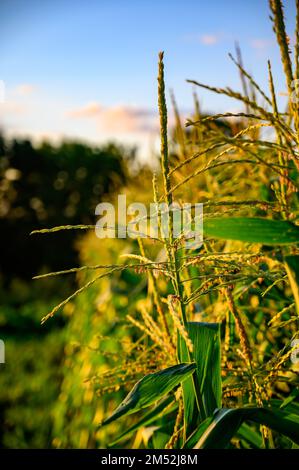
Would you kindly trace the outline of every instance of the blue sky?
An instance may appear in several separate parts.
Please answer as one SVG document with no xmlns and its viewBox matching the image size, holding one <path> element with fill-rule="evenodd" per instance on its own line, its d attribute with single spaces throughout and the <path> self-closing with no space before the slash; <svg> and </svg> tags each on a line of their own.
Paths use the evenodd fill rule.
<svg viewBox="0 0 299 470">
<path fill-rule="evenodd" d="M 57 139 L 63 136 L 80 138 L 98 142 L 115 137 L 124 142 L 150 143 L 155 134 L 157 55 L 159 50 L 165 50 L 167 88 L 173 88 L 180 108 L 186 113 L 192 108 L 192 88 L 184 80 L 190 78 L 213 85 L 240 88 L 238 73 L 228 57 L 228 52 L 234 52 L 234 41 L 239 40 L 245 66 L 263 87 L 267 88 L 266 60 L 271 58 L 278 92 L 286 89 L 270 20 L 267 0 L 183 0 L 127 0 L 0 0 L 0 78 L 6 84 L 6 102 L 0 105 L 0 124 L 9 135 L 29 135 L 37 139 L 44 137 Z M 216 112 L 238 108 L 238 104 L 222 97 L 198 90 L 203 109 Z M 286 0 L 285 7 L 288 28 L 292 39 L 295 20 L 295 0 Z"/>
</svg>

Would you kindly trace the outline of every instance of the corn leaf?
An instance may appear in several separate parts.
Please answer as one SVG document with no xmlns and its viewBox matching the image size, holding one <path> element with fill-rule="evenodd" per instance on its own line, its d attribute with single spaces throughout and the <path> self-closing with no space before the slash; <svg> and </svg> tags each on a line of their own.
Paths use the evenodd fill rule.
<svg viewBox="0 0 299 470">
<path fill-rule="evenodd" d="M 244 421 L 249 420 L 253 421 L 259 424 L 264 425 L 286 436 L 298 444 L 299 442 L 299 416 L 288 412 L 273 408 L 247 408 L 225 409 L 224 408 L 215 412 L 211 423 L 203 433 L 194 448 L 200 449 L 225 448 L 229 443 L 231 439 L 236 433 Z"/>
<path fill-rule="evenodd" d="M 237 240 L 245 242 L 260 243 L 267 245 L 281 245 L 286 244 L 299 243 L 299 227 L 290 222 L 282 220 L 274 220 L 258 218 L 247 218 L 243 217 L 225 218 L 216 217 L 214 218 L 204 220 L 204 233 L 206 236 L 229 240 Z"/>
<path fill-rule="evenodd" d="M 280 406 L 281 409 L 285 408 L 291 404 L 299 395 L 299 388 L 294 388 L 296 389 L 293 389 L 289 396 L 286 398 L 284 400 Z M 297 402 L 297 406 L 299 406 L 298 404 Z M 295 402 L 294 405 L 296 406 Z M 297 411 L 299 411 L 298 409 Z"/>
<path fill-rule="evenodd" d="M 182 383 L 185 415 L 185 431 L 187 436 L 197 427 L 199 422 L 212 415 L 215 409 L 221 407 L 221 373 L 220 350 L 220 324 L 214 323 L 187 322 L 187 328 L 188 334 L 193 344 L 194 349 L 193 358 L 196 364 L 196 390 L 199 407 L 199 411 L 197 406 L 193 382 L 191 378 Z M 183 362 L 187 361 L 187 351 L 185 343 L 180 336 L 179 341 L 179 359 Z"/>
<path fill-rule="evenodd" d="M 155 373 L 149 374 L 138 381 L 123 401 L 111 415 L 101 423 L 102 426 L 112 422 L 122 416 L 136 412 L 152 404 L 160 399 L 191 375 L 196 368 L 195 363 L 186 364 L 182 363 Z"/>
<path fill-rule="evenodd" d="M 201 437 L 213 421 L 213 417 L 209 417 L 202 421 L 199 425 L 188 438 L 185 443 L 183 447 L 183 448 L 190 449 L 194 448 Z"/>
<path fill-rule="evenodd" d="M 240 439 L 244 440 L 250 444 L 252 448 L 261 448 L 263 444 L 261 433 L 257 431 L 244 422 L 243 423 L 240 427 L 237 433 L 237 437 L 242 438 Z"/>
<path fill-rule="evenodd" d="M 165 408 L 172 403 L 174 399 L 172 396 L 168 396 L 158 403 L 154 408 L 149 411 L 136 423 L 127 429 L 111 443 L 109 447 L 113 446 L 121 440 L 122 440 L 137 430 L 141 427 L 145 427 L 156 421 L 163 412 L 163 416 L 167 416 L 167 414 L 172 413 L 177 407 L 177 403 L 173 403 L 173 404 L 166 412 Z"/>
<path fill-rule="evenodd" d="M 298 414 L 299 416 L 299 403 L 294 401 L 293 399 L 294 395 L 294 393 L 297 398 L 296 392 L 294 390 L 283 402 L 279 399 L 270 399 L 268 404 L 272 407 L 283 409 L 288 412 L 292 414 Z"/>
</svg>

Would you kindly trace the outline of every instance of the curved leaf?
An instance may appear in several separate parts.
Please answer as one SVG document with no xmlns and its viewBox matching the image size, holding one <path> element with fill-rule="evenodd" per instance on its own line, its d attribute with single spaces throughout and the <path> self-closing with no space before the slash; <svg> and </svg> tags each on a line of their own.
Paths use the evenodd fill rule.
<svg viewBox="0 0 299 470">
<path fill-rule="evenodd" d="M 163 417 L 170 413 L 177 409 L 177 402 L 174 402 L 172 406 L 166 411 L 165 408 L 169 406 L 174 400 L 174 396 L 168 396 L 158 403 L 154 408 L 149 411 L 136 423 L 127 429 L 112 442 L 109 446 L 109 448 L 114 446 L 116 444 L 121 440 L 125 438 L 137 430 L 141 427 L 145 427 L 154 422 L 160 417 L 163 412 Z"/>
<path fill-rule="evenodd" d="M 196 363 L 182 363 L 152 374 L 147 375 L 137 382 L 133 388 L 111 416 L 104 420 L 101 425 L 107 424 L 117 419 L 122 416 L 136 412 L 152 404 L 160 399 L 192 374 L 196 368 Z"/>
<path fill-rule="evenodd" d="M 194 448 L 200 449 L 209 448 L 225 448 L 238 430 L 242 423 L 247 420 L 250 420 L 268 427 L 292 439 L 295 443 L 299 443 L 299 416 L 288 412 L 273 408 L 247 408 L 225 409 L 223 408 L 215 413 L 212 421 L 208 427 L 202 434 L 199 440 Z"/>
<path fill-rule="evenodd" d="M 188 438 L 183 447 L 183 448 L 190 449 L 194 448 L 201 437 L 213 421 L 213 417 L 209 417 L 205 419 L 205 420 L 201 422 L 197 428 Z"/>
</svg>

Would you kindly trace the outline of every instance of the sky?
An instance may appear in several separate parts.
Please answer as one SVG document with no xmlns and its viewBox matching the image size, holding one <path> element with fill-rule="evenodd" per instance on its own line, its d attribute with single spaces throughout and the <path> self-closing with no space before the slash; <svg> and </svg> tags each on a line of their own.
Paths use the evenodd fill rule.
<svg viewBox="0 0 299 470">
<path fill-rule="evenodd" d="M 37 141 L 45 139 L 57 142 L 63 138 L 79 139 L 98 144 L 109 140 L 138 145 L 145 156 L 151 149 L 157 136 L 157 57 L 160 50 L 165 52 L 166 90 L 173 89 L 182 115 L 187 117 L 192 109 L 192 87 L 185 79 L 192 79 L 214 86 L 228 86 L 240 91 L 239 74 L 227 54 L 235 50 L 235 41 L 239 41 L 245 67 L 262 87 L 267 90 L 267 59 L 271 60 L 277 91 L 283 93 L 286 87 L 271 22 L 267 0 L 94 0 L 0 0 L 0 79 L 5 86 L 5 99 L 0 104 L 0 128 L 9 136 L 27 136 Z M 240 111 L 238 102 L 209 92 L 197 89 L 202 109 L 206 112 Z M 285 0 L 285 12 L 288 30 L 292 45 L 295 25 L 295 0 Z"/>
</svg>

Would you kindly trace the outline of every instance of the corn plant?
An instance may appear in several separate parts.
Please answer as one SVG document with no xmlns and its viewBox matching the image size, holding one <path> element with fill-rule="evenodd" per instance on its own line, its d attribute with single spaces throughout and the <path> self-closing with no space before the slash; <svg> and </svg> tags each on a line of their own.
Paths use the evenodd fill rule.
<svg viewBox="0 0 299 470">
<path fill-rule="evenodd" d="M 299 232 L 298 219 L 298 185 L 299 67 L 298 62 L 299 40 L 299 8 L 297 4 L 295 59 L 292 64 L 281 0 L 270 0 L 273 26 L 281 56 L 289 98 L 287 108 L 283 113 L 278 109 L 276 92 L 270 62 L 268 63 L 269 91 L 265 93 L 244 67 L 239 47 L 236 48 L 236 58 L 230 55 L 240 75 L 243 92 L 206 85 L 194 80 L 187 80 L 196 88 L 204 88 L 237 100 L 243 107 L 240 112 L 206 116 L 202 114 L 197 95 L 194 90 L 194 112 L 184 127 L 173 92 L 171 96 L 176 124 L 170 142 L 168 134 L 163 52 L 159 54 L 158 73 L 158 105 L 160 120 L 161 149 L 160 154 L 161 172 L 153 177 L 153 199 L 157 204 L 163 202 L 170 206 L 175 201 L 202 202 L 204 209 L 204 237 L 202 247 L 186 248 L 184 236 L 173 236 L 174 216 L 170 210 L 168 220 L 168 237 L 162 237 L 161 214 L 158 209 L 159 237 L 139 238 L 120 263 L 83 266 L 49 274 L 98 272 L 43 318 L 44 322 L 84 291 L 105 277 L 113 277 L 133 268 L 145 281 L 146 295 L 128 309 L 127 322 L 140 336 L 138 342 L 146 359 L 141 369 L 136 370 L 136 382 L 119 406 L 99 424 L 100 429 L 119 419 L 123 420 L 123 431 L 109 446 L 130 445 L 132 436 L 152 428 L 150 438 L 142 439 L 143 445 L 168 448 L 295 447 L 299 445 L 298 366 L 290 361 L 295 352 L 299 326 L 298 253 Z M 46 229 L 41 232 L 51 232 L 64 229 L 88 230 L 95 227 L 82 225 Z M 118 372 L 129 367 L 134 378 L 134 363 L 138 361 L 138 356 L 126 359 Z M 138 414 L 138 419 L 130 419 L 132 414 Z"/>
</svg>

